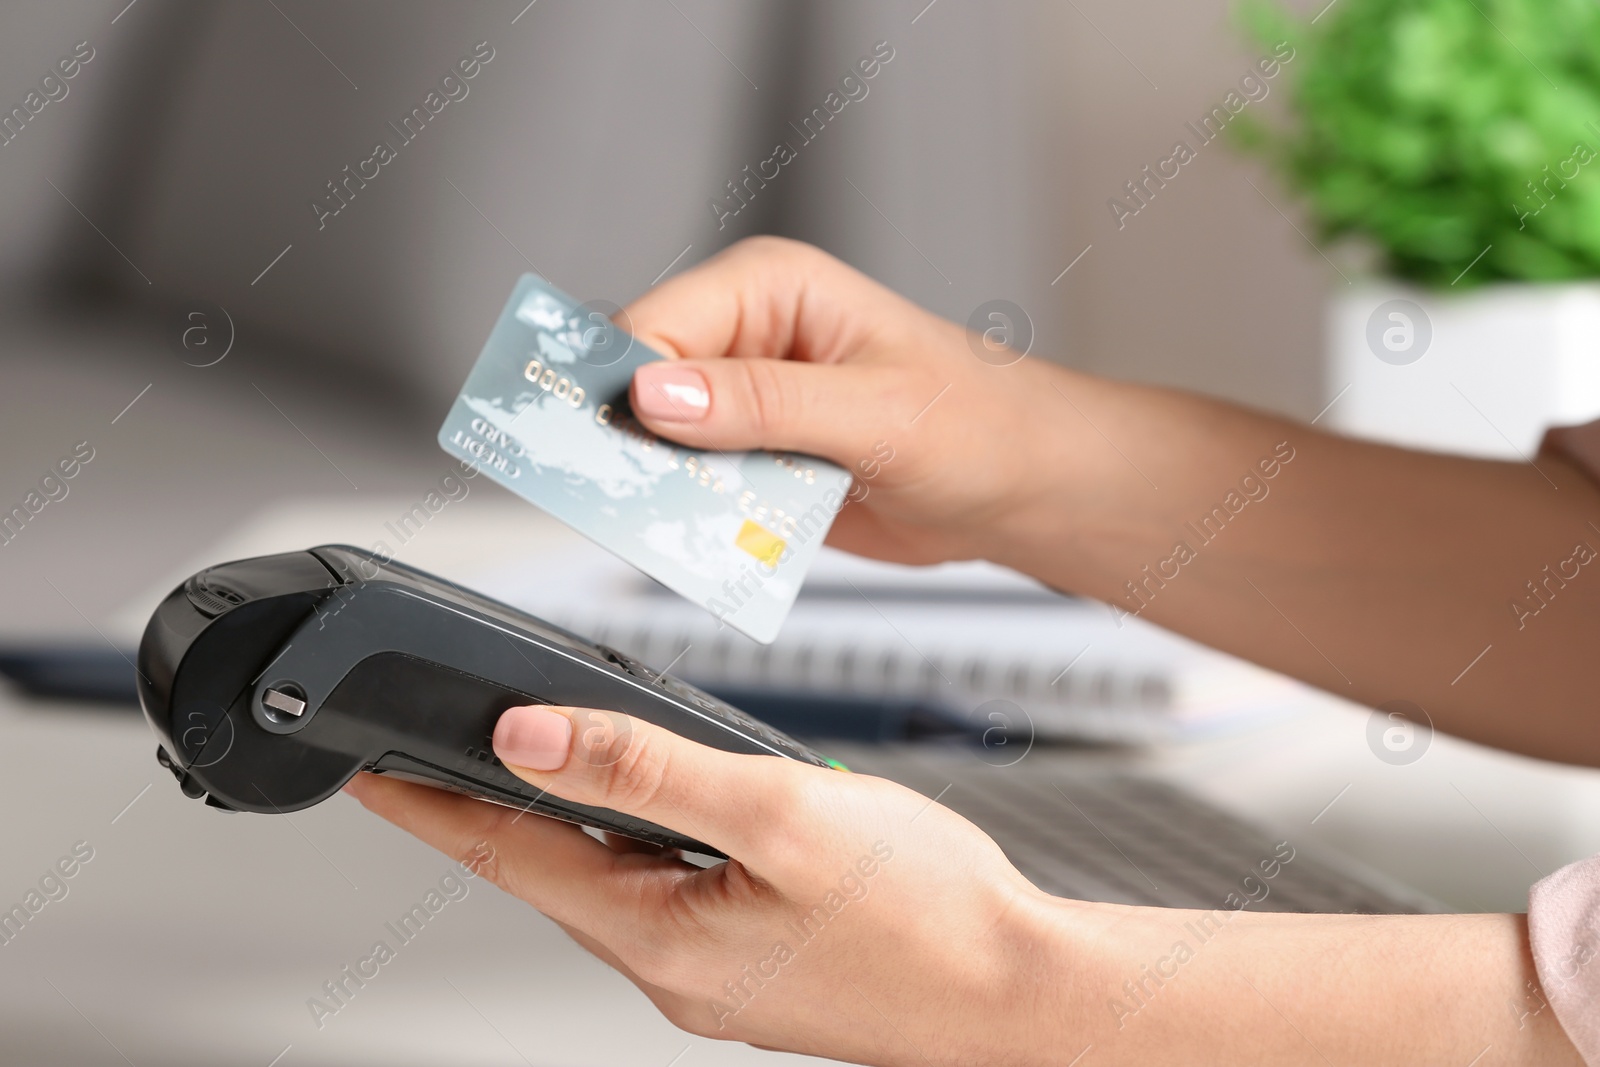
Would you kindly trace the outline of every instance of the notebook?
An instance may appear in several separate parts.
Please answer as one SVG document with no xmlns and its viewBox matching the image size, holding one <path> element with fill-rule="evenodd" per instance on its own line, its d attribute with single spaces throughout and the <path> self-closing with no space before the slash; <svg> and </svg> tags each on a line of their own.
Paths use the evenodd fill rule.
<svg viewBox="0 0 1600 1067">
<path fill-rule="evenodd" d="M 476 490 L 401 539 L 393 516 L 410 514 L 407 500 L 303 499 L 279 502 L 248 518 L 223 542 L 154 583 L 102 627 L 117 652 L 131 653 L 155 603 L 194 569 L 205 564 L 340 541 L 366 547 L 382 538 L 396 557 L 566 627 L 733 700 L 779 696 L 802 702 L 841 700 L 912 705 L 971 728 L 1049 740 L 1132 743 L 1193 739 L 1238 730 L 1299 709 L 1311 698 L 1300 684 L 1135 619 L 1117 620 L 1098 602 L 1064 596 L 1018 573 L 982 561 L 911 567 L 866 560 L 823 548 L 777 641 L 766 647 L 717 624 L 715 618 L 519 500 Z"/>
<path fill-rule="evenodd" d="M 556 575 L 542 562 L 504 566 L 490 584 L 500 598 L 719 694 L 738 694 L 748 701 L 766 694 L 915 706 L 980 731 L 997 730 L 1043 740 L 1142 743 L 1195 738 L 1251 725 L 1305 705 L 1306 691 L 1298 683 L 1134 619 L 1117 619 L 1098 602 L 1061 595 L 1017 573 L 980 561 L 915 568 L 865 560 L 825 548 L 818 558 L 782 631 L 772 645 L 757 644 L 635 572 L 577 555 Z"/>
</svg>

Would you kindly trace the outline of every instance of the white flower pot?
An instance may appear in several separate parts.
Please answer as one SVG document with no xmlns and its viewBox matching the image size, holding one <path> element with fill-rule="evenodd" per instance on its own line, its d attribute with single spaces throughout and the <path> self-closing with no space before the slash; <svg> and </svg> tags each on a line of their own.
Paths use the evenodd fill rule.
<svg viewBox="0 0 1600 1067">
<path fill-rule="evenodd" d="M 1546 427 L 1580 423 L 1600 417 L 1600 283 L 1494 285 L 1462 292 L 1419 290 L 1393 283 L 1360 283 L 1333 296 L 1328 312 L 1324 403 L 1331 403 L 1317 424 L 1356 436 L 1430 450 L 1509 459 L 1531 458 Z"/>
</svg>

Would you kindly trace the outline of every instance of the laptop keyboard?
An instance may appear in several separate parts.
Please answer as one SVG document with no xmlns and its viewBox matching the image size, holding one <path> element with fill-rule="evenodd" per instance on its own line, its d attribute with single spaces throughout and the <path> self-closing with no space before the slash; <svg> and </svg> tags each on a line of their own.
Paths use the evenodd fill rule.
<svg viewBox="0 0 1600 1067">
<path fill-rule="evenodd" d="M 1012 766 L 990 766 L 976 750 L 935 746 L 852 746 L 830 743 L 824 747 L 856 771 L 895 780 L 955 810 L 989 833 L 1019 870 L 1043 890 L 1062 897 L 1127 904 L 1206 909 L 1231 908 L 1230 894 L 1254 911 L 1391 914 L 1423 911 L 1422 903 L 1377 888 L 1315 856 L 1306 844 L 1270 835 L 1176 787 L 1154 779 L 1089 769 L 1036 753 Z"/>
</svg>

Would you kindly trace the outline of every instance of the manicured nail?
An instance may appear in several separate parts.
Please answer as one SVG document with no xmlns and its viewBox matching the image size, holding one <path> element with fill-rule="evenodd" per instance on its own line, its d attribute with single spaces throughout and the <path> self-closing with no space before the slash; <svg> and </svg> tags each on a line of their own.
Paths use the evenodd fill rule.
<svg viewBox="0 0 1600 1067">
<path fill-rule="evenodd" d="M 558 770 L 567 760 L 571 738 L 571 722 L 568 716 L 547 707 L 537 706 L 512 707 L 502 714 L 496 724 L 493 735 L 493 749 L 503 763 L 544 771 Z"/>
<path fill-rule="evenodd" d="M 636 413 L 659 420 L 677 422 L 694 422 L 702 419 L 709 409 L 710 399 L 708 384 L 703 374 L 695 368 L 668 361 L 648 363 L 635 371 L 633 401 Z"/>
</svg>

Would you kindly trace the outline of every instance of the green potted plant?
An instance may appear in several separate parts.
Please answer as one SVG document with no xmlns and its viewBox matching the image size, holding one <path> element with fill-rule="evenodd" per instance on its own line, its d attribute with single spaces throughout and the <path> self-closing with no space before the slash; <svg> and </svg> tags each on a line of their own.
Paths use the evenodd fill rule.
<svg viewBox="0 0 1600 1067">
<path fill-rule="evenodd" d="M 1314 223 L 1316 240 L 1340 267 L 1329 315 L 1328 421 L 1338 427 L 1403 443 L 1493 455 L 1528 455 L 1545 425 L 1600 415 L 1600 71 L 1600 7 L 1589 0 L 1335 0 L 1313 18 L 1298 18 L 1261 2 L 1243 10 L 1244 22 L 1260 42 L 1290 40 L 1297 50 L 1286 118 L 1274 124 L 1253 117 L 1237 125 L 1242 146 L 1266 159 Z"/>
</svg>

